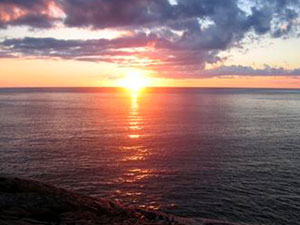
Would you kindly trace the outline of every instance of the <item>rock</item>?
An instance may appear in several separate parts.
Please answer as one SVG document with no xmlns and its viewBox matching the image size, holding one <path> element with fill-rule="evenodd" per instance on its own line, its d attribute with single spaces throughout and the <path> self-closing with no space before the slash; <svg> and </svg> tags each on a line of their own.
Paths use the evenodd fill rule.
<svg viewBox="0 0 300 225">
<path fill-rule="evenodd" d="M 156 225 L 161 224 L 165 225 L 169 224 L 180 225 L 192 224 L 207 225 L 229 225 L 229 224 L 216 221 L 206 220 L 194 220 L 186 218 L 181 218 L 161 213 L 132 208 L 124 207 L 117 203 L 108 200 L 89 197 L 71 192 L 61 188 L 57 188 L 37 181 L 7 177 L 0 177 L 0 224 L 3 225 L 115 225 L 129 225 L 133 224 L 138 225 Z"/>
</svg>

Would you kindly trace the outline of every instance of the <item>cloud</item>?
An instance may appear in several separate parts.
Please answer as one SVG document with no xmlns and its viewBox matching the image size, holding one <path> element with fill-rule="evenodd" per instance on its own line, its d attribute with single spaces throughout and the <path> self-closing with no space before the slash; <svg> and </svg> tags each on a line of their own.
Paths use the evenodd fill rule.
<svg viewBox="0 0 300 225">
<path fill-rule="evenodd" d="M 148 25 L 152 23 L 157 23 L 162 22 L 175 16 L 173 8 L 169 3 L 168 0 L 125 0 L 127 1 L 119 0 L 89 0 L 85 1 L 79 0 L 64 0 L 61 5 L 66 14 L 65 24 L 69 26 L 73 26 L 77 27 L 82 26 L 91 26 L 95 28 L 100 28 L 123 27 Z"/>
<path fill-rule="evenodd" d="M 61 12 L 57 2 L 53 0 L 33 0 L 29 1 L 15 0 L 0 0 L 0 28 L 6 28 L 9 26 L 28 26 L 34 28 L 48 28 L 53 26 L 55 22 L 59 21 L 59 14 L 63 13 Z"/>
<path fill-rule="evenodd" d="M 194 67 L 201 68 L 205 67 L 203 62 L 217 62 L 219 59 L 214 52 L 210 52 L 181 48 L 177 44 L 155 34 L 135 33 L 134 35 L 122 37 L 110 40 L 106 39 L 82 40 L 60 40 L 52 38 L 32 38 L 28 37 L 21 39 L 7 39 L 1 42 L 0 45 L 5 52 L 17 57 L 37 57 L 56 58 L 81 60 L 97 62 L 102 61 L 115 63 L 121 66 L 128 66 L 139 67 L 162 71 L 164 70 L 169 71 L 176 67 L 178 71 L 181 67 L 185 69 Z"/>
<path fill-rule="evenodd" d="M 263 66 L 265 67 L 261 69 L 255 69 L 251 67 L 247 66 L 236 65 L 232 66 L 222 66 L 217 68 L 204 71 L 201 73 L 205 76 L 209 76 L 213 77 L 220 76 L 268 76 L 300 76 L 300 68 L 295 69 L 291 69 L 291 70 L 280 67 L 271 67 L 267 65 Z"/>
<path fill-rule="evenodd" d="M 127 27 L 133 29 L 160 27 L 166 26 L 172 29 L 195 31 L 197 32 L 203 23 L 202 19 L 211 20 L 213 24 L 208 28 L 230 28 L 223 32 L 234 32 L 232 31 L 246 32 L 252 28 L 259 34 L 264 34 L 271 30 L 278 31 L 277 24 L 284 23 L 292 27 L 294 25 L 293 20 L 299 16 L 299 0 L 257 0 L 255 5 L 250 8 L 250 13 L 239 6 L 242 1 L 246 5 L 248 0 L 228 0 L 224 1 L 216 0 L 176 0 L 177 4 L 172 4 L 167 0 L 65 0 L 2 0 L 0 3 L 0 20 L 2 26 L 11 25 L 27 25 L 33 27 L 49 26 L 54 23 L 59 19 L 65 26 L 76 27 L 92 27 L 95 29 Z M 190 26 L 192 20 L 194 25 Z"/>
<path fill-rule="evenodd" d="M 177 0 L 171 4 L 168 0 L 34 0 L 30 1 L 24 0 L 1 0 L 0 5 L 0 28 L 24 25 L 34 28 L 41 28 L 45 29 L 59 24 L 68 27 L 83 27 L 102 30 L 106 28 L 127 30 L 129 35 L 110 40 L 106 39 L 84 40 L 64 40 L 49 38 L 34 38 L 28 37 L 20 39 L 6 39 L 0 43 L 0 50 L 5 51 L 5 55 L 17 57 L 38 57 L 71 59 L 98 62 L 102 61 L 116 64 L 120 66 L 142 67 L 152 70 L 158 70 L 163 74 L 170 76 L 194 76 L 202 71 L 206 64 L 213 64 L 227 59 L 219 57 L 219 53 L 240 45 L 246 36 L 250 34 L 260 37 L 267 35 L 276 38 L 284 38 L 296 35 L 299 29 L 299 8 L 300 0 L 259 0 L 255 1 L 241 0 Z M 234 68 L 223 68 L 218 71 L 210 72 L 214 76 L 231 71 L 231 75 L 238 71 L 242 74 L 246 72 L 253 74 L 256 72 L 248 68 L 238 66 Z M 265 71 L 255 71 L 266 76 L 269 69 L 265 68 Z M 271 72 L 279 72 L 275 70 Z"/>
<path fill-rule="evenodd" d="M 94 62 L 106 62 L 115 63 L 121 66 L 131 66 L 151 69 L 160 71 L 160 77 L 177 78 L 206 78 L 211 77 L 234 76 L 300 76 L 300 68 L 292 70 L 281 68 L 271 67 L 267 65 L 261 69 L 255 69 L 251 67 L 238 65 L 228 66 L 222 66 L 213 69 L 205 70 L 204 65 L 198 63 L 204 61 L 213 63 L 220 60 L 217 56 L 209 53 L 176 48 L 178 47 L 172 43 L 155 35 L 140 33 L 133 36 L 123 37 L 116 39 L 109 40 L 105 39 L 83 40 L 60 40 L 52 38 L 34 38 L 12 39 L 6 40 L 0 43 L 4 51 L 0 57 L 19 57 L 54 58 L 69 59 Z M 176 55 L 176 57 L 170 57 L 169 52 Z M 150 43 L 155 43 L 155 49 Z"/>
</svg>

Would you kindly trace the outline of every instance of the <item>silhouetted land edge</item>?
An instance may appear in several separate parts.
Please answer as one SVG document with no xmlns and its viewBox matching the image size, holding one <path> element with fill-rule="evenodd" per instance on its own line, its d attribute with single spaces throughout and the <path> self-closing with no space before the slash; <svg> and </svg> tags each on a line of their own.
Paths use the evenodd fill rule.
<svg viewBox="0 0 300 225">
<path fill-rule="evenodd" d="M 129 208 L 108 200 L 90 197 L 79 194 L 36 181 L 2 176 L 0 179 L 0 224 L 3 225 L 94 225 L 102 224 L 109 225 L 120 224 L 148 225 L 165 224 L 184 225 L 188 224 L 211 225 L 230 225 L 230 223 L 203 219 L 199 219 L 195 220 L 191 219 L 172 216 L 162 213 L 143 210 L 131 207 Z"/>
</svg>

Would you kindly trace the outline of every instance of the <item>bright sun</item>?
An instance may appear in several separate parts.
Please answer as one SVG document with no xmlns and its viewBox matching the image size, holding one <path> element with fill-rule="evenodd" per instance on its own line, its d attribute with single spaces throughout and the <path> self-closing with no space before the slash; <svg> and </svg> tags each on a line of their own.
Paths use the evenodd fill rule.
<svg viewBox="0 0 300 225">
<path fill-rule="evenodd" d="M 121 86 L 125 87 L 133 91 L 138 91 L 143 88 L 147 86 L 148 84 L 148 80 L 141 72 L 135 71 L 131 71 L 127 73 L 126 77 L 122 80 L 121 81 Z"/>
</svg>

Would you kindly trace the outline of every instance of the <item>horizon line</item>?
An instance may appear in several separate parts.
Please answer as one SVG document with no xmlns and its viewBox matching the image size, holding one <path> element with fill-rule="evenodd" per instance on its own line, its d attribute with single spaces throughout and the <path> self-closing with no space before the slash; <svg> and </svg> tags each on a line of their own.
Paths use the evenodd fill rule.
<svg viewBox="0 0 300 225">
<path fill-rule="evenodd" d="M 300 90 L 300 87 L 223 87 L 215 86 L 217 87 L 201 86 L 197 87 L 183 86 L 148 86 L 141 89 L 146 89 L 159 88 L 157 89 L 164 88 L 175 88 L 184 89 L 182 88 L 189 89 L 283 89 L 290 90 L 288 89 L 295 90 Z M 3 87 L 0 86 L 0 89 L 79 89 L 84 88 L 88 89 L 99 88 L 107 88 L 124 89 L 128 89 L 128 88 L 120 86 L 23 86 L 19 86 L 15 87 L 11 86 Z"/>
</svg>

